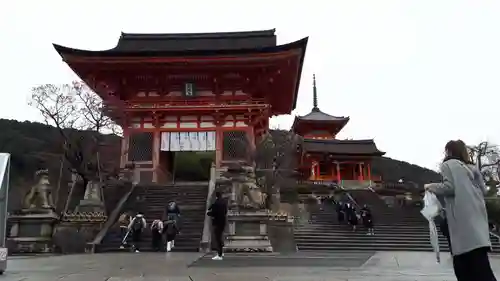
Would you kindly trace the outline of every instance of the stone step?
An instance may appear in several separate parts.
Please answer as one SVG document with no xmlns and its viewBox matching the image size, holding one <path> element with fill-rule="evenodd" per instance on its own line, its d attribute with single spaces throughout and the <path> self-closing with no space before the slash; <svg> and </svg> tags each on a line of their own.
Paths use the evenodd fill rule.
<svg viewBox="0 0 500 281">
<path fill-rule="evenodd" d="M 163 218 L 166 206 L 171 201 L 177 202 L 181 211 L 180 226 L 181 232 L 176 238 L 176 246 L 175 251 L 198 251 L 200 244 L 206 213 L 206 199 L 208 191 L 208 184 L 191 186 L 187 185 L 180 186 L 176 185 L 162 186 L 157 185 L 147 186 L 138 186 L 133 196 L 131 196 L 126 204 L 125 209 L 133 210 L 137 208 L 141 208 L 148 223 L 148 229 L 144 230 L 142 237 L 141 251 L 151 251 L 151 238 L 150 223 L 155 219 L 159 219 Z M 122 234 L 118 228 L 107 233 L 102 244 L 98 246 L 96 250 L 101 252 L 112 251 L 130 251 L 127 249 L 123 250 L 119 249 L 122 239 Z M 136 202 L 139 197 L 145 201 Z"/>
<path fill-rule="evenodd" d="M 375 229 L 384 230 L 404 230 L 408 231 L 417 230 L 424 230 L 429 231 L 429 226 L 423 226 L 417 225 L 413 226 L 407 225 L 379 225 L 375 224 L 374 227 Z M 346 229 L 351 227 L 348 225 L 320 225 L 308 224 L 310 225 L 306 225 L 299 227 L 303 229 L 308 229 L 314 231 L 322 230 L 327 231 L 335 229 Z M 358 223 L 358 227 L 363 227 L 363 225 Z"/>
<path fill-rule="evenodd" d="M 328 239 L 332 240 L 343 239 L 349 239 L 353 240 L 358 239 L 362 240 L 365 239 L 384 239 L 386 238 L 395 240 L 418 239 L 425 239 L 429 240 L 430 234 L 428 233 L 420 233 L 406 234 L 408 233 L 401 234 L 385 233 L 375 232 L 375 235 L 371 236 L 366 234 L 366 231 L 362 230 L 357 230 L 359 231 L 353 232 L 320 233 L 314 233 L 296 232 L 294 233 L 295 237 L 304 237 L 312 239 Z M 440 235 L 440 237 L 445 237 Z"/>
<path fill-rule="evenodd" d="M 177 204 L 185 204 L 183 205 L 190 204 L 205 204 L 206 202 L 206 196 L 202 197 L 195 198 L 197 197 L 187 199 L 177 200 L 176 201 Z M 170 200 L 165 200 L 165 197 L 159 197 L 148 195 L 147 195 L 143 198 L 149 202 L 154 203 L 160 203 L 164 205 L 168 204 Z"/>
<path fill-rule="evenodd" d="M 343 244 L 352 244 L 361 245 L 383 243 L 392 244 L 396 245 L 417 244 L 422 244 L 426 245 L 431 243 L 429 237 L 425 238 L 401 239 L 392 239 L 389 237 L 384 238 L 380 237 L 368 239 L 357 239 L 356 241 L 347 239 L 335 239 L 334 241 L 328 238 L 315 238 L 299 237 L 295 237 L 296 242 L 300 245 L 305 245 L 322 244 L 326 245 Z M 440 244 L 447 244 L 446 239 L 439 239 Z"/>
<path fill-rule="evenodd" d="M 322 228 L 300 227 L 295 229 L 295 233 L 351 233 L 352 231 L 351 227 L 347 227 L 343 228 L 337 227 L 326 228 Z M 385 228 L 379 228 L 375 227 L 374 230 L 380 233 L 391 233 L 404 234 L 421 233 L 425 233 L 429 234 L 429 229 L 421 228 L 422 229 L 416 228 L 398 228 L 394 227 L 393 229 Z M 358 226 L 356 230 L 366 230 L 366 228 L 362 226 Z"/>
<path fill-rule="evenodd" d="M 299 245 L 298 248 L 300 250 L 317 251 L 326 250 L 346 250 L 369 251 L 433 251 L 432 245 L 430 243 L 424 244 L 425 243 L 403 244 L 381 243 L 375 243 L 373 244 L 339 244 L 331 245 L 319 244 L 315 244 Z M 443 244 L 444 245 L 440 245 L 440 251 L 448 251 L 447 245 Z"/>
</svg>

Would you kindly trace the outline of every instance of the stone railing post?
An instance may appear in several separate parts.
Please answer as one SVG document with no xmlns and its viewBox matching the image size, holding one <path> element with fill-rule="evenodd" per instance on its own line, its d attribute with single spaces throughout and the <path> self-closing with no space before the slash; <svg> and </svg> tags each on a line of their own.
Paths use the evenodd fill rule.
<svg viewBox="0 0 500 281">
<path fill-rule="evenodd" d="M 209 252 L 211 249 L 211 220 L 209 216 L 205 216 L 204 225 L 203 229 L 202 240 L 200 244 L 200 252 Z M 215 188 L 217 176 L 217 170 L 214 162 L 212 164 L 210 171 L 210 177 L 207 195 L 206 205 L 205 212 L 210 206 Z"/>
</svg>

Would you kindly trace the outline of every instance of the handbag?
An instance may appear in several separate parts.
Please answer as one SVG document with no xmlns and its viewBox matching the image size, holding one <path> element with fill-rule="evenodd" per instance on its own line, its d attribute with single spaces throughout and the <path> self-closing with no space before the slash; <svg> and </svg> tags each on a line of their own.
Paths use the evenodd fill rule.
<svg viewBox="0 0 500 281">
<path fill-rule="evenodd" d="M 440 255 L 439 242 L 439 238 L 436 225 L 434 220 L 440 213 L 442 208 L 441 204 L 434 193 L 426 191 L 423 199 L 424 203 L 424 207 L 421 211 L 422 215 L 429 221 L 430 242 L 436 255 L 436 259 L 439 264 L 440 262 Z"/>
</svg>

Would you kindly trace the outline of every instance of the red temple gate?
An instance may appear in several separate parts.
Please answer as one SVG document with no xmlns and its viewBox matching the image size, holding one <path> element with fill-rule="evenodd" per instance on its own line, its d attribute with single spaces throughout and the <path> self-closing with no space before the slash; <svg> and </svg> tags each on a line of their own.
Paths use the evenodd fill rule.
<svg viewBox="0 0 500 281">
<path fill-rule="evenodd" d="M 139 171 L 141 181 L 162 182 L 172 180 L 172 154 L 181 151 L 215 151 L 216 166 L 225 161 L 244 159 L 252 154 L 257 139 L 268 130 L 269 118 L 274 115 L 289 114 L 295 107 L 303 60 L 307 43 L 307 38 L 285 45 L 277 45 L 274 30 L 265 31 L 185 34 L 122 34 L 115 49 L 103 51 L 91 51 L 68 48 L 58 45 L 54 46 L 63 59 L 83 81 L 97 93 L 107 104 L 107 112 L 123 129 L 123 135 L 121 164 L 134 163 Z"/>
</svg>

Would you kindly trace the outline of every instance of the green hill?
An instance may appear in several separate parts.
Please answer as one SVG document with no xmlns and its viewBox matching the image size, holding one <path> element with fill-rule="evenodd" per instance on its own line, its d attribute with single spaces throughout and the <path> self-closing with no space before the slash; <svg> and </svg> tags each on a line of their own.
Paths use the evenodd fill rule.
<svg viewBox="0 0 500 281">
<path fill-rule="evenodd" d="M 47 125 L 35 122 L 21 122 L 13 120 L 0 119 L 0 151 L 11 153 L 12 157 L 11 168 L 11 184 L 9 209 L 18 208 L 23 195 L 33 183 L 33 175 L 36 170 L 43 168 L 50 169 L 52 186 L 57 187 L 61 166 L 62 152 L 62 145 L 57 129 Z M 439 180 L 440 176 L 435 171 L 393 159 L 383 157 L 375 160 L 372 164 L 373 173 L 381 176 L 386 181 L 395 182 L 401 179 L 421 184 L 433 181 Z M 104 137 L 109 148 L 105 148 L 106 154 L 102 156 L 111 165 L 118 166 L 120 152 L 119 137 L 109 135 Z M 68 191 L 68 184 L 70 176 L 68 168 L 64 167 L 62 171 L 63 175 L 60 184 L 59 198 L 66 198 Z M 271 134 L 277 143 L 281 143 L 280 138 L 292 138 L 288 131 L 278 130 L 272 130 Z M 283 150 L 286 154 L 291 154 L 295 147 Z M 89 132 L 81 132 L 83 138 Z M 59 200 L 59 206 L 65 200 Z"/>
</svg>

